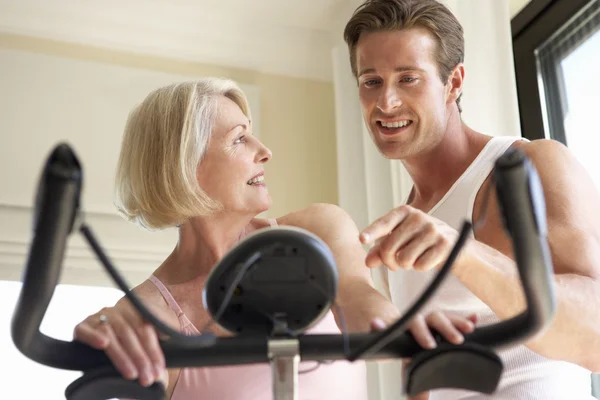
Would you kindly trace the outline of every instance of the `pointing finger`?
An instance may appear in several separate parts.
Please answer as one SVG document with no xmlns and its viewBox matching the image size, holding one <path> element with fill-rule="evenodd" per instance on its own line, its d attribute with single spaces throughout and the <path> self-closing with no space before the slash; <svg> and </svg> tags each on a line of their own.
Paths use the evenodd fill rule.
<svg viewBox="0 0 600 400">
<path fill-rule="evenodd" d="M 381 265 L 382 264 L 382 260 L 380 254 L 380 245 L 378 244 L 371 248 L 367 254 L 365 261 L 366 266 L 370 268 L 375 268 Z"/>
<path fill-rule="evenodd" d="M 402 206 L 393 210 L 375 221 L 361 232 L 360 237 L 360 241 L 364 244 L 369 244 L 387 235 L 410 214 L 410 210 L 409 206 Z"/>
</svg>

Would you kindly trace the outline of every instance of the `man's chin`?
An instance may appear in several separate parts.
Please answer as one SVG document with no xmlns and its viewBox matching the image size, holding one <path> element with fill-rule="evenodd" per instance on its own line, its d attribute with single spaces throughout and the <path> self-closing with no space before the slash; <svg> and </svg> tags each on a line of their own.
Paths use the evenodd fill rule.
<svg viewBox="0 0 600 400">
<path fill-rule="evenodd" d="M 381 144 L 378 144 L 378 149 L 380 153 L 384 158 L 392 160 L 401 160 L 407 158 L 409 155 L 405 146 L 402 146 L 396 143 L 385 143 Z"/>
</svg>

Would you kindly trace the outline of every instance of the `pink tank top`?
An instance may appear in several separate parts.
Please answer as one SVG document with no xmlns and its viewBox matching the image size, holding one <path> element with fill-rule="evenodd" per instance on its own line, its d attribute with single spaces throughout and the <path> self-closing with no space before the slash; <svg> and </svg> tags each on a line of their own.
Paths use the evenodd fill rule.
<svg viewBox="0 0 600 400">
<path fill-rule="evenodd" d="M 181 368 L 171 400 L 273 400 L 272 389 L 271 367 L 267 364 L 202 368 Z M 365 362 L 353 362 L 337 361 L 330 364 L 323 364 L 313 371 L 299 374 L 298 381 L 299 400 L 368 400 Z M 159 279 L 152 274 L 149 279 L 158 289 L 166 301 L 178 316 L 182 333 L 189 335 L 200 335 L 199 331 L 187 317 L 166 287 Z M 340 333 L 331 310 L 320 322 L 307 332 L 316 334 Z M 300 371 L 314 368 L 316 364 L 312 362 L 300 362 Z M 276 220 L 269 220 L 271 226 L 276 226 Z"/>
</svg>

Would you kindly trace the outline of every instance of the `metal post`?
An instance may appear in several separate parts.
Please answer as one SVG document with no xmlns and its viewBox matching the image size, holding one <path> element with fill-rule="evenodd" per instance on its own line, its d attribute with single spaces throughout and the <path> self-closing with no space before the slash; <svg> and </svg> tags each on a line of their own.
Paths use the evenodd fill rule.
<svg viewBox="0 0 600 400">
<path fill-rule="evenodd" d="M 268 345 L 269 355 L 272 372 L 273 400 L 298 400 L 298 374 L 300 357 L 299 352 L 299 342 L 295 339 L 270 339 Z"/>
</svg>

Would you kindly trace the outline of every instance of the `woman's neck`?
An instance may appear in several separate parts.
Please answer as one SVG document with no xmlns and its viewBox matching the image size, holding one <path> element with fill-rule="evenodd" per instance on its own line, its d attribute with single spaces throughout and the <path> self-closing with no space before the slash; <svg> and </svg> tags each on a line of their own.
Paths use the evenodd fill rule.
<svg viewBox="0 0 600 400">
<path fill-rule="evenodd" d="M 220 260 L 248 233 L 253 229 L 253 216 L 225 215 L 221 214 L 209 217 L 197 217 L 187 221 L 179 227 L 179 235 L 177 244 L 173 251 L 161 266 L 157 272 L 165 280 L 172 284 L 178 284 L 199 279 L 203 280 Z"/>
</svg>

